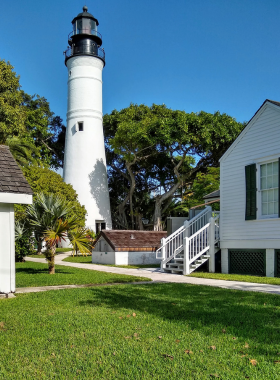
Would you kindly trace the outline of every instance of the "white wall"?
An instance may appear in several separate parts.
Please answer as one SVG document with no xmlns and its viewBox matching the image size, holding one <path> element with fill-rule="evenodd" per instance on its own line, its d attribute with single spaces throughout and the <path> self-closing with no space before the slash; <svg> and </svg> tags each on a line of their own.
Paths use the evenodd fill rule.
<svg viewBox="0 0 280 380">
<path fill-rule="evenodd" d="M 92 251 L 92 263 L 101 264 L 108 264 L 115 265 L 115 252 L 105 252 L 95 251 L 96 250 Z"/>
<path fill-rule="evenodd" d="M 160 260 L 156 259 L 156 252 L 103 252 L 92 250 L 92 263 L 102 264 L 125 265 L 143 265 L 156 264 L 160 264 Z"/>
<path fill-rule="evenodd" d="M 113 249 L 107 242 L 103 237 L 101 237 L 98 242 L 97 242 L 95 246 L 95 250 L 101 252 L 111 252 L 115 251 Z"/>
<path fill-rule="evenodd" d="M 14 222 L 14 205 L 10 204 L 0 203 L 0 293 L 6 293 L 15 292 L 15 245 Z"/>
<path fill-rule="evenodd" d="M 221 248 L 280 248 L 280 219 L 250 220 L 245 222 L 245 203 L 246 199 L 245 186 L 245 166 L 254 163 L 260 162 L 273 156 L 280 157 L 280 107 L 267 103 L 257 116 L 246 129 L 243 133 L 243 137 L 237 141 L 233 149 L 228 151 L 221 160 L 221 218 L 220 222 L 221 234 Z M 259 190 L 256 197 L 260 197 Z M 257 172 L 257 177 L 259 176 L 259 172 Z"/>
<path fill-rule="evenodd" d="M 94 57 L 82 56 L 78 56 L 67 59 L 68 77 L 68 105 L 64 173 L 64 181 L 73 185 L 78 194 L 78 198 L 81 204 L 85 205 L 87 212 L 86 225 L 91 225 L 95 229 L 95 220 L 105 220 L 107 229 L 112 229 L 111 215 L 108 188 L 102 119 L 102 70 L 104 65 L 103 61 Z M 75 126 L 77 122 L 84 122 L 84 131 L 80 132 L 75 130 Z"/>
</svg>

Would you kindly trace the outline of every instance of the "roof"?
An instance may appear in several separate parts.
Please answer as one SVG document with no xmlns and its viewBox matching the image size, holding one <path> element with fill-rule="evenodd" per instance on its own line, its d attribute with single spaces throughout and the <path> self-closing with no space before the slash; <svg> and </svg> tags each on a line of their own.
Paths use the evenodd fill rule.
<svg viewBox="0 0 280 380">
<path fill-rule="evenodd" d="M 214 191 L 204 196 L 203 199 L 207 199 L 212 198 L 220 197 L 220 190 L 215 190 L 217 191 Z"/>
<path fill-rule="evenodd" d="M 81 18 L 86 17 L 84 18 L 89 18 L 95 21 L 97 26 L 99 25 L 99 23 L 97 19 L 91 14 L 88 11 L 88 9 L 85 5 L 83 8 L 83 12 L 78 14 L 72 21 L 72 25 L 77 19 Z"/>
<path fill-rule="evenodd" d="M 220 162 L 224 160 L 223 159 L 229 155 L 230 153 L 243 137 L 247 132 L 250 128 L 252 124 L 251 122 L 263 108 L 265 105 L 269 103 L 274 105 L 275 106 L 280 107 L 280 102 L 268 99 L 266 99 L 252 117 L 249 121 L 246 126 L 237 138 L 231 145 L 219 160 Z"/>
<path fill-rule="evenodd" d="M 32 195 L 33 191 L 25 178 L 20 168 L 16 162 L 10 151 L 8 146 L 4 145 L 0 145 L 0 193 L 9 193 L 24 194 L 28 194 Z"/>
<path fill-rule="evenodd" d="M 150 231 L 128 230 L 102 230 L 98 238 L 95 243 L 102 237 L 108 242 L 113 249 L 120 248 L 157 248 L 161 246 L 161 239 L 167 236 L 167 231 Z"/>
</svg>

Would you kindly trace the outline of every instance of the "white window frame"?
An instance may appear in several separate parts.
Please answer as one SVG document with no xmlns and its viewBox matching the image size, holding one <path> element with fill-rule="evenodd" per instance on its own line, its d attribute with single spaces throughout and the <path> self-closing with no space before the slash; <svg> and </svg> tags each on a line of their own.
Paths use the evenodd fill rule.
<svg viewBox="0 0 280 380">
<path fill-rule="evenodd" d="M 262 165 L 274 162 L 279 162 L 280 153 L 276 154 L 278 155 L 274 155 L 266 157 L 265 158 L 256 160 L 256 170 L 257 168 L 256 176 L 257 182 L 256 180 L 257 190 L 257 219 L 263 220 L 266 219 L 272 219 L 279 218 L 278 212 L 277 214 L 269 215 L 262 215 L 262 205 L 261 192 L 262 194 L 261 187 L 261 168 L 260 170 L 261 165 Z M 280 190 L 278 186 L 278 188 L 278 193 Z M 279 182 L 279 178 L 278 179 L 278 184 Z M 279 172 L 278 175 L 279 176 Z"/>
</svg>

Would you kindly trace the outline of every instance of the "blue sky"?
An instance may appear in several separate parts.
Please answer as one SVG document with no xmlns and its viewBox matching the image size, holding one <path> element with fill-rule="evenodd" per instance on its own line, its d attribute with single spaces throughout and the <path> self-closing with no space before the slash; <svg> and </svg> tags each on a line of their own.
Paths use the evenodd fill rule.
<svg viewBox="0 0 280 380">
<path fill-rule="evenodd" d="M 203 110 L 209 112 L 222 111 L 241 121 L 248 121 L 266 98 L 280 101 L 280 0 L 144 0 L 140 1 L 130 0 L 66 0 L 20 0 L 6 1 L 2 0 L 0 4 L 1 23 L 0 28 L 0 57 L 10 61 L 19 75 L 22 88 L 29 94 L 37 93 L 47 98 L 53 111 L 65 120 L 67 100 L 67 71 L 64 65 L 63 51 L 67 48 L 67 37 L 72 28 L 71 21 L 81 11 L 85 3 L 90 11 L 99 21 L 99 30 L 103 37 L 103 46 L 106 52 L 106 66 L 103 72 L 103 111 L 108 114 L 114 109 L 126 108 L 131 103 L 164 104 L 173 109 L 180 109 L 189 112 Z"/>
</svg>

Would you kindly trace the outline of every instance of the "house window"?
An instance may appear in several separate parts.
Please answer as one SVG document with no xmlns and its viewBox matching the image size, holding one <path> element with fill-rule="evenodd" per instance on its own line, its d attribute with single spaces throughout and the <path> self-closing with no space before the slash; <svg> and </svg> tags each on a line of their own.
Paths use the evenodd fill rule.
<svg viewBox="0 0 280 380">
<path fill-rule="evenodd" d="M 78 122 L 78 129 L 79 131 L 83 131 L 83 122 Z"/>
<path fill-rule="evenodd" d="M 279 166 L 278 161 L 274 161 L 276 162 L 272 162 L 260 165 L 260 181 L 261 203 L 261 216 L 278 217 L 278 197 L 279 199 L 278 190 L 278 186 Z"/>
</svg>

